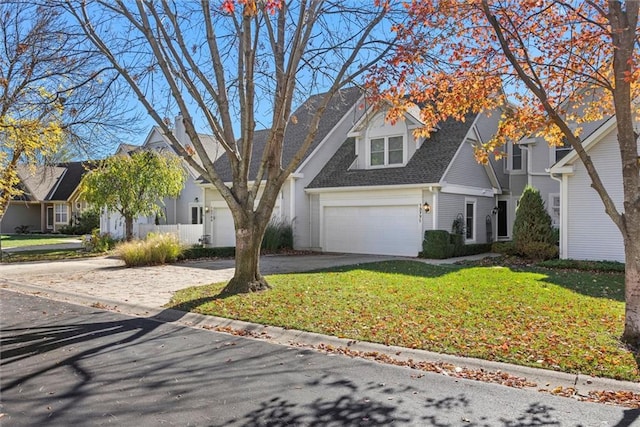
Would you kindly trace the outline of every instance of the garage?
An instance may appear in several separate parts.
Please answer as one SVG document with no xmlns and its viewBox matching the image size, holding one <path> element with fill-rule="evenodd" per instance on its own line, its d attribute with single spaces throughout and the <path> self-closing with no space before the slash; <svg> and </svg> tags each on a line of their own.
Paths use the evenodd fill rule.
<svg viewBox="0 0 640 427">
<path fill-rule="evenodd" d="M 212 219 L 213 223 L 212 244 L 216 247 L 235 247 L 235 231 L 233 217 L 229 208 L 214 207 L 212 211 L 213 212 Z"/>
<path fill-rule="evenodd" d="M 212 210 L 213 214 L 211 218 L 212 220 L 212 245 L 216 247 L 235 247 L 235 230 L 233 218 L 231 211 L 228 207 L 220 207 L 212 206 Z M 272 218 L 279 218 L 280 214 L 279 206 L 276 206 L 273 211 Z"/>
<path fill-rule="evenodd" d="M 413 205 L 387 206 L 324 206 L 323 211 L 324 235 L 324 250 L 328 252 L 336 252 L 412 256 L 416 256 L 421 248 L 421 227 L 418 208 Z"/>
</svg>

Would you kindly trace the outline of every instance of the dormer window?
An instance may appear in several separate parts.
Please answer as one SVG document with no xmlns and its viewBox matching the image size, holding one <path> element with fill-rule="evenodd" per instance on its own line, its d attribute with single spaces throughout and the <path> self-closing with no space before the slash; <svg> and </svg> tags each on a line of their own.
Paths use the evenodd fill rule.
<svg viewBox="0 0 640 427">
<path fill-rule="evenodd" d="M 404 140 L 403 136 L 390 136 L 388 137 L 370 138 L 370 167 L 379 167 L 401 165 L 404 163 Z"/>
</svg>

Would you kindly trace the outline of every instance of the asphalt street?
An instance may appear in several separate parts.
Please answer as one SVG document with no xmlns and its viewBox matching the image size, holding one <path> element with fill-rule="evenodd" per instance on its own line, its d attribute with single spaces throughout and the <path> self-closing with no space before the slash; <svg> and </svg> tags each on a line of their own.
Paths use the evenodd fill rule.
<svg viewBox="0 0 640 427">
<path fill-rule="evenodd" d="M 618 426 L 640 425 L 640 410 L 581 402 L 536 392 L 465 380 L 357 359 L 331 355 L 157 321 L 152 318 L 138 318 L 0 289 L 1 351 L 0 425 L 5 426 L 88 426 L 101 425 L 136 426 L 176 425 L 229 426 L 406 426 Z"/>
</svg>

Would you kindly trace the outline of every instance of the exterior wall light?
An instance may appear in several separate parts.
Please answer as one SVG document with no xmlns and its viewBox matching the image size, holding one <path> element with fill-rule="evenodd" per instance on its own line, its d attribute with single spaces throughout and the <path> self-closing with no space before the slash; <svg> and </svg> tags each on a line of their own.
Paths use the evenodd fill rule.
<svg viewBox="0 0 640 427">
<path fill-rule="evenodd" d="M 426 201 L 422 206 L 422 208 L 425 213 L 429 213 L 431 211 L 431 207 Z"/>
</svg>

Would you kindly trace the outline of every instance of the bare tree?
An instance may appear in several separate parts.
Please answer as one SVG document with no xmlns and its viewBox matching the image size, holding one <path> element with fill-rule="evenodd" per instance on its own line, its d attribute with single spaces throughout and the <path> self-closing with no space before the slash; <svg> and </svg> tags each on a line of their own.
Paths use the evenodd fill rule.
<svg viewBox="0 0 640 427">
<path fill-rule="evenodd" d="M 18 164 L 36 165 L 54 158 L 63 151 L 73 156 L 99 152 L 106 138 L 111 138 L 115 133 L 129 131 L 132 123 L 124 119 L 129 110 L 114 102 L 118 82 L 105 76 L 111 65 L 86 42 L 85 35 L 69 26 L 63 11 L 50 4 L 41 5 L 20 1 L 4 1 L 0 6 L 0 221 L 10 200 L 21 193 L 17 171 Z"/>
<path fill-rule="evenodd" d="M 299 164 L 312 143 L 327 105 L 340 89 L 356 79 L 388 51 L 390 44 L 378 39 L 391 36 L 383 27 L 390 8 L 386 1 L 372 3 L 312 0 L 291 1 L 261 0 L 211 2 L 204 0 L 198 2 L 138 1 L 134 4 L 99 0 L 85 4 L 67 0 L 67 7 L 83 26 L 89 39 L 109 60 L 131 87 L 147 111 L 170 140 L 178 153 L 218 190 L 230 208 L 234 220 L 236 240 L 236 273 L 222 294 L 245 293 L 269 288 L 259 270 L 259 254 L 261 242 L 282 185 Z M 296 154 L 287 165 L 282 162 L 284 135 L 296 101 L 322 89 L 326 90 L 313 114 L 308 133 Z M 207 153 L 194 125 L 194 118 L 201 118 L 225 151 L 232 173 L 232 184 L 226 185 Z M 186 132 L 201 162 L 178 143 L 162 113 L 168 96 L 183 119 Z M 268 114 L 269 135 L 263 152 L 256 152 L 253 143 L 259 112 Z M 250 174 L 251 156 L 260 156 L 260 165 L 255 176 Z"/>
</svg>

